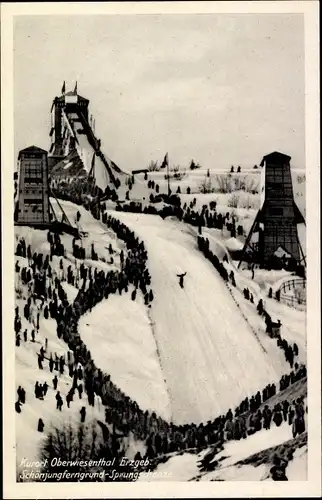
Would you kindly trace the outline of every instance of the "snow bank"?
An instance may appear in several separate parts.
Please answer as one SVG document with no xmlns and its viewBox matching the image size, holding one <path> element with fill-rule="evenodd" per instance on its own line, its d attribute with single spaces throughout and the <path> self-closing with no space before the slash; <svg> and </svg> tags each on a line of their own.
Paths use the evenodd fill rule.
<svg viewBox="0 0 322 500">
<path fill-rule="evenodd" d="M 190 480 L 200 473 L 197 463 L 198 456 L 194 454 L 185 453 L 181 455 L 176 455 L 170 458 L 166 463 L 160 464 L 154 472 L 155 474 L 152 476 L 145 475 L 144 473 L 140 474 L 138 481 L 141 482 L 150 482 L 152 477 L 152 481 L 188 481 Z"/>
<path fill-rule="evenodd" d="M 297 449 L 294 454 L 293 459 L 288 465 L 286 471 L 286 475 L 288 478 L 288 480 L 295 481 L 306 481 L 308 473 L 308 450 L 306 445 L 304 447 Z"/>
<path fill-rule="evenodd" d="M 243 243 L 235 238 L 229 238 L 229 239 L 225 241 L 225 244 L 228 249 L 232 251 L 240 250 L 244 247 Z"/>
</svg>

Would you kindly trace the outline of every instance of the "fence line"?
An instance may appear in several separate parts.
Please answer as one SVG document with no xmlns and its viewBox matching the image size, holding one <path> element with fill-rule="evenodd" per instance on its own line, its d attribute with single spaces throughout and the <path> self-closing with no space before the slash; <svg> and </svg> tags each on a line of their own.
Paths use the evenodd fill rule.
<svg viewBox="0 0 322 500">
<path fill-rule="evenodd" d="M 293 291 L 297 288 L 302 288 L 305 292 L 306 288 L 306 280 L 302 278 L 295 279 L 289 280 L 283 283 L 279 289 L 280 293 L 280 300 L 284 302 L 289 306 L 299 308 L 299 306 L 306 306 L 306 294 L 304 293 L 302 297 L 296 297 L 294 293 L 294 295 L 289 294 L 289 292 Z"/>
</svg>

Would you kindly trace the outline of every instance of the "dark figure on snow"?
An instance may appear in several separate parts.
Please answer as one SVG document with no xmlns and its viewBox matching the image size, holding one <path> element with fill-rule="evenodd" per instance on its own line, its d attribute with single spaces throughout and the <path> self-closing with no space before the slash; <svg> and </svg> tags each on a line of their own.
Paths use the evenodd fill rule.
<svg viewBox="0 0 322 500">
<path fill-rule="evenodd" d="M 83 406 L 80 411 L 81 417 L 81 422 L 83 423 L 85 422 L 86 412 L 86 408 Z"/>
<path fill-rule="evenodd" d="M 46 395 L 48 390 L 48 386 L 47 382 L 45 382 L 42 387 L 43 392 L 44 396 Z"/>
<path fill-rule="evenodd" d="M 42 362 L 43 359 L 41 355 L 37 353 L 38 359 L 38 368 L 42 370 L 43 369 Z"/>
<path fill-rule="evenodd" d="M 179 279 L 179 284 L 181 288 L 184 288 L 184 278 L 187 273 L 186 272 L 184 273 L 179 275 L 178 273 L 177 276 Z"/>
<path fill-rule="evenodd" d="M 51 354 L 49 361 L 49 366 L 50 372 L 52 372 L 54 367 L 54 362 Z"/>
<path fill-rule="evenodd" d="M 81 384 L 80 383 L 77 387 L 77 388 L 79 395 L 79 399 L 82 399 L 83 385 Z"/>
<path fill-rule="evenodd" d="M 286 423 L 287 420 L 289 404 L 287 400 L 284 400 L 282 404 L 282 406 L 283 418 Z"/>
<path fill-rule="evenodd" d="M 53 380 L 53 387 L 55 391 L 57 389 L 58 381 L 57 375 L 56 374 Z"/>
<path fill-rule="evenodd" d="M 37 429 L 39 432 L 43 432 L 44 428 L 44 423 L 42 419 L 40 417 L 38 421 L 38 425 Z"/>
<path fill-rule="evenodd" d="M 264 306 L 263 308 L 263 303 L 262 299 L 260 299 L 257 306 L 257 310 L 259 315 L 262 315 L 263 314 Z"/>
<path fill-rule="evenodd" d="M 18 401 L 22 402 L 21 399 L 21 389 L 22 389 L 20 385 L 17 390 L 18 397 Z"/>
<path fill-rule="evenodd" d="M 274 481 L 288 481 L 288 480 L 285 473 L 287 462 L 281 459 L 277 456 L 275 456 L 273 460 L 273 464 L 274 464 L 270 471 L 271 476 Z"/>
<path fill-rule="evenodd" d="M 280 427 L 283 421 L 283 418 L 281 410 L 279 403 L 275 409 L 274 407 L 274 411 L 273 420 L 277 427 Z"/>
<path fill-rule="evenodd" d="M 24 389 L 23 388 L 19 386 L 18 393 L 19 399 L 22 404 L 24 404 L 26 399 L 25 398 L 26 393 Z"/>
<path fill-rule="evenodd" d="M 21 403 L 20 401 L 16 401 L 15 405 L 15 409 L 17 413 L 21 413 Z"/>
<path fill-rule="evenodd" d="M 67 407 L 70 408 L 70 403 L 72 399 L 71 393 L 70 392 L 66 395 L 66 399 Z"/>
<path fill-rule="evenodd" d="M 298 435 L 302 434 L 305 430 L 305 422 L 304 418 L 305 414 L 304 406 L 302 401 L 299 397 L 296 401 L 295 408 L 295 417 L 293 421 L 292 433 L 294 438 Z"/>
<path fill-rule="evenodd" d="M 63 357 L 61 357 L 59 361 L 59 363 L 60 373 L 63 374 L 64 372 L 64 368 L 65 362 Z"/>
<path fill-rule="evenodd" d="M 63 404 L 63 400 L 62 399 L 59 391 L 58 391 L 55 397 L 56 399 L 57 404 L 56 405 L 56 409 L 60 410 L 61 412 Z"/>
<path fill-rule="evenodd" d="M 25 329 L 23 333 L 25 343 L 27 340 L 27 329 Z"/>
<path fill-rule="evenodd" d="M 269 430 L 270 428 L 272 416 L 272 414 L 271 409 L 267 406 L 269 405 L 265 405 L 262 415 L 263 417 L 263 426 L 265 430 Z"/>
<path fill-rule="evenodd" d="M 266 328 L 266 333 L 269 333 L 267 334 L 272 335 L 272 321 L 270 316 L 268 315 L 267 314 L 265 318 Z"/>
</svg>

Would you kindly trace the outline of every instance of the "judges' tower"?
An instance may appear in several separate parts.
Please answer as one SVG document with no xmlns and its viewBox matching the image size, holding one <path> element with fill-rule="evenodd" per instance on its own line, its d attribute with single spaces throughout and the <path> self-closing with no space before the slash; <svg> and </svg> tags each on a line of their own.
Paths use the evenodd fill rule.
<svg viewBox="0 0 322 500">
<path fill-rule="evenodd" d="M 47 151 L 35 146 L 31 146 L 20 151 L 18 156 L 19 168 L 19 177 L 18 200 L 15 211 L 15 222 L 19 225 L 48 226 L 50 222 L 49 192 L 48 179 L 48 172 Z"/>
<path fill-rule="evenodd" d="M 278 261 L 282 260 L 284 265 L 294 268 L 300 264 L 306 264 L 298 236 L 297 225 L 305 221 L 294 200 L 290 167 L 290 157 L 277 151 L 265 156 L 261 163 L 262 171 L 261 194 L 261 206 L 245 243 L 240 264 L 244 261 L 257 263 L 262 267 L 271 268 L 278 267 Z"/>
</svg>

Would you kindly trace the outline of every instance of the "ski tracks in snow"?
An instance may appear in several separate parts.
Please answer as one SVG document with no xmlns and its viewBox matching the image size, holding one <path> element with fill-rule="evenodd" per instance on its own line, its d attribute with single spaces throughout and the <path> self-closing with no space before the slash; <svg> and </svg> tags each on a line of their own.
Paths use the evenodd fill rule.
<svg viewBox="0 0 322 500">
<path fill-rule="evenodd" d="M 158 340 L 155 328 L 155 323 L 153 320 L 149 306 L 146 307 L 147 311 L 147 314 L 152 333 L 155 343 L 156 347 L 156 351 L 159 363 L 163 378 L 170 405 L 170 416 L 169 421 L 172 421 L 173 419 L 172 411 L 173 407 L 173 400 L 171 395 L 166 377 L 165 371 L 163 365 L 159 347 L 158 342 Z"/>
</svg>

